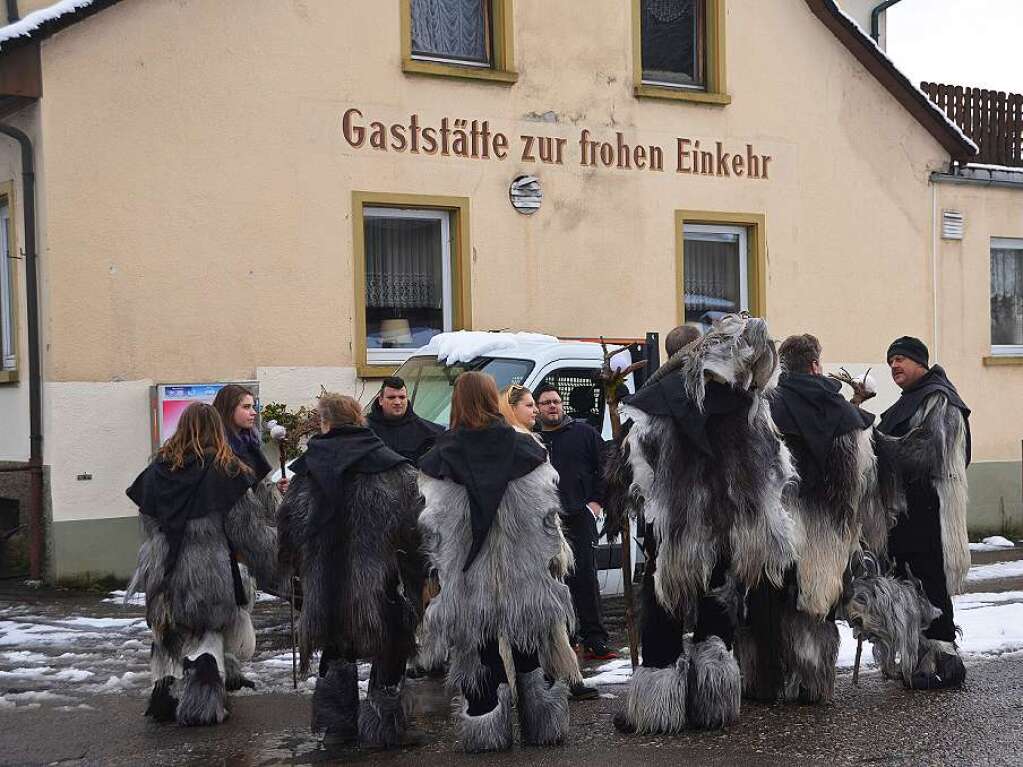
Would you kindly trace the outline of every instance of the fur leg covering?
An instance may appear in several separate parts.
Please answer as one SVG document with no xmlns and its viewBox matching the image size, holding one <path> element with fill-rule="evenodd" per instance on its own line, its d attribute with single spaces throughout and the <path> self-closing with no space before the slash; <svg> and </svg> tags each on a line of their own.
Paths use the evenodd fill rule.
<svg viewBox="0 0 1023 767">
<path fill-rule="evenodd" d="M 186 658 L 183 664 L 184 672 L 181 697 L 177 709 L 177 723 L 183 726 L 203 726 L 221 723 L 228 717 L 226 705 L 226 689 L 215 657 L 209 653 L 202 653 L 193 660 Z"/>
<path fill-rule="evenodd" d="M 615 720 L 615 725 L 619 730 L 644 734 L 676 734 L 682 732 L 686 725 L 687 686 L 689 674 L 689 658 L 683 653 L 673 665 L 665 668 L 639 667 L 634 671 L 624 703 Z"/>
<path fill-rule="evenodd" d="M 740 716 L 742 684 L 739 667 L 734 657 L 719 637 L 712 636 L 707 639 L 693 645 L 689 671 L 687 705 L 689 726 L 700 729 L 716 729 L 735 724 Z"/>
<path fill-rule="evenodd" d="M 361 745 L 378 748 L 393 748 L 401 746 L 406 727 L 406 719 L 401 697 L 401 688 L 397 685 L 382 687 L 370 687 L 367 697 L 362 703 L 359 711 L 358 728 L 358 737 Z"/>
<path fill-rule="evenodd" d="M 782 655 L 785 682 L 784 697 L 786 701 L 806 704 L 829 703 L 833 697 L 837 658 L 840 640 L 837 627 L 833 622 L 820 619 L 789 607 L 782 618 L 781 633 Z"/>
<path fill-rule="evenodd" d="M 518 703 L 518 711 L 522 740 L 527 745 L 546 746 L 562 744 L 567 737 L 569 725 L 568 689 L 564 681 L 548 685 L 542 670 L 538 668 L 531 672 L 517 675 Z"/>
<path fill-rule="evenodd" d="M 232 654 L 225 653 L 224 659 L 225 667 L 225 686 L 227 691 L 232 692 L 239 690 L 243 688 L 255 689 L 255 683 L 243 675 L 240 661 Z"/>
<path fill-rule="evenodd" d="M 930 689 L 959 688 L 966 679 L 966 670 L 954 642 L 922 638 L 918 663 L 908 685 L 913 689 Z"/>
<path fill-rule="evenodd" d="M 473 753 L 509 750 L 512 746 L 512 704 L 510 688 L 505 684 L 501 684 L 498 689 L 498 704 L 495 709 L 485 714 L 474 716 L 468 715 L 468 703 L 463 701 L 458 716 L 457 731 L 466 752 Z"/>
<path fill-rule="evenodd" d="M 355 663 L 338 660 L 330 662 L 325 675 L 317 679 L 312 702 L 312 731 L 316 733 L 323 732 L 333 742 L 354 742 L 358 735 L 358 713 L 359 709 L 357 668 Z"/>
<path fill-rule="evenodd" d="M 178 701 L 174 694 L 174 686 L 177 680 L 172 676 L 166 676 L 155 683 L 144 715 L 151 717 L 156 721 L 162 723 L 175 721 Z"/>
</svg>

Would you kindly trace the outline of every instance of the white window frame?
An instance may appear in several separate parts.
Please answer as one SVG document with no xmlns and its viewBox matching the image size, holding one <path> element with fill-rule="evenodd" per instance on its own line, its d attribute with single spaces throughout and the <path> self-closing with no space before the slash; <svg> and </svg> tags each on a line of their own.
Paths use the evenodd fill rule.
<svg viewBox="0 0 1023 767">
<path fill-rule="evenodd" d="M 750 311 L 749 290 L 749 262 L 750 258 L 747 227 L 721 224 L 693 224 L 685 223 L 683 227 L 683 254 L 686 237 L 691 234 L 698 236 L 692 239 L 714 240 L 709 235 L 738 235 L 739 253 L 739 267 L 740 293 L 739 297 L 740 311 Z M 683 292 L 682 298 L 683 313 L 685 308 L 684 277 L 683 273 Z M 685 266 L 683 257 L 683 271 Z M 699 235 L 703 235 L 702 239 Z"/>
<path fill-rule="evenodd" d="M 364 225 L 367 220 L 374 218 L 398 218 L 428 220 L 438 220 L 441 225 L 442 292 L 442 310 L 443 332 L 453 331 L 452 243 L 451 238 L 451 212 L 446 210 L 366 206 L 363 210 Z M 368 329 L 366 350 L 368 365 L 399 365 L 406 361 L 416 350 L 415 348 L 401 349 L 376 349 L 368 347 Z"/>
<path fill-rule="evenodd" d="M 1023 251 L 1023 238 L 991 237 L 989 248 L 989 259 L 990 257 L 990 251 L 995 249 L 1010 250 L 1019 250 Z M 997 345 L 992 342 L 991 347 L 992 356 L 1023 356 L 1023 344 L 1014 344 L 1016 345 L 1003 344 Z M 990 320 L 990 302 L 989 304 L 989 322 Z M 990 284 L 989 286 L 989 303 L 990 301 Z"/>
<path fill-rule="evenodd" d="M 17 370 L 17 360 L 15 330 L 15 306 L 12 244 L 10 240 L 10 202 L 5 200 L 0 206 L 0 356 L 0 370 L 7 371 Z"/>
</svg>

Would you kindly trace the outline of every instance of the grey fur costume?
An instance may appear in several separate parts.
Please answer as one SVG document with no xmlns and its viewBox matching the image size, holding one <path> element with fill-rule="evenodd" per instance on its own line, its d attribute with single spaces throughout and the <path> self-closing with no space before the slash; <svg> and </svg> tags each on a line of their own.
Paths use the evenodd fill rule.
<svg viewBox="0 0 1023 767">
<path fill-rule="evenodd" d="M 139 564 L 127 589 L 127 596 L 143 590 L 147 599 L 147 622 L 154 634 L 151 658 L 151 672 L 154 688 L 148 713 L 161 720 L 174 720 L 183 725 L 207 725 L 221 722 L 227 717 L 226 690 L 245 684 L 240 675 L 240 663 L 250 659 L 255 649 L 255 634 L 251 620 L 253 586 L 249 571 L 265 586 L 275 585 L 276 531 L 260 522 L 261 504 L 249 489 L 227 513 L 214 512 L 187 522 L 178 560 L 169 578 L 164 577 L 169 548 L 167 539 L 153 518 L 142 516 L 144 540 L 139 550 Z M 244 565 L 240 567 L 247 600 L 245 605 L 237 604 L 229 553 L 229 544 Z"/>
<path fill-rule="evenodd" d="M 579 674 L 576 660 L 566 637 L 566 627 L 575 623 L 571 597 L 563 579 L 572 557 L 561 530 L 557 472 L 546 461 L 522 477 L 510 481 L 498 507 L 497 514 L 477 556 L 467 571 L 462 570 L 472 543 L 469 497 L 465 488 L 455 482 L 420 474 L 420 488 L 427 502 L 419 521 L 427 554 L 439 577 L 440 591 L 425 611 L 421 632 L 423 665 L 449 658 L 448 684 L 451 689 L 479 690 L 485 672 L 478 653 L 486 642 L 498 636 L 525 653 L 537 652 L 544 675 L 554 679 L 572 679 Z M 510 690 L 502 684 L 497 708 L 488 715 L 469 717 L 462 706 L 459 726 L 469 750 L 497 750 L 511 744 Z M 561 723 L 556 729 L 561 733 L 567 729 L 567 691 L 561 684 L 549 689 L 529 681 L 538 692 L 533 701 Z M 558 739 L 531 726 L 525 735 L 547 743 Z"/>
<path fill-rule="evenodd" d="M 783 490 L 796 478 L 789 452 L 776 433 L 765 397 L 776 381 L 777 355 L 764 320 L 730 315 L 718 320 L 710 332 L 669 359 L 648 381 L 648 388 L 669 376 L 680 378 L 685 409 L 699 421 L 709 385 L 749 404 L 706 420 L 703 449 L 675 413 L 652 415 L 636 406 L 642 395 L 623 405 L 623 417 L 633 421 L 618 459 L 609 472 L 609 505 L 614 515 L 641 508 L 657 542 L 654 582 L 657 603 L 685 628 L 700 624 L 708 599 L 718 602 L 726 624 L 734 625 L 739 588 L 754 587 L 765 577 L 778 587 L 797 556 L 800 530 L 782 503 Z M 739 667 L 724 641 L 714 631 L 683 649 L 672 666 L 638 669 L 615 725 L 626 731 L 675 732 L 684 727 L 720 727 L 734 723 L 739 717 L 741 687 Z M 728 572 L 722 583 L 712 584 L 712 575 L 724 568 Z"/>
</svg>

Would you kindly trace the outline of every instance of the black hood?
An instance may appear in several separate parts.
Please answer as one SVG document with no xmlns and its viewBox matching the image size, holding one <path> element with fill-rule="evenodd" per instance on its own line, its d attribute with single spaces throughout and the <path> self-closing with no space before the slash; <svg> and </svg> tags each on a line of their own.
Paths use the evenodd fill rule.
<svg viewBox="0 0 1023 767">
<path fill-rule="evenodd" d="M 444 431 L 444 427 L 422 418 L 415 413 L 411 404 L 401 417 L 392 418 L 385 415 L 378 401 L 374 400 L 368 418 L 368 425 L 384 442 L 390 448 L 416 464 L 432 445 L 437 436 Z"/>
<path fill-rule="evenodd" d="M 910 419 L 929 396 L 936 393 L 944 394 L 950 404 L 960 410 L 964 419 L 966 430 L 966 463 L 970 464 L 972 447 L 969 420 L 971 412 L 946 374 L 942 367 L 936 364 L 913 386 L 903 391 L 899 399 L 882 414 L 878 428 L 881 432 L 898 437 L 907 433 Z"/>
<path fill-rule="evenodd" d="M 440 435 L 433 448 L 421 459 L 420 468 L 423 473 L 434 478 L 451 480 L 465 487 L 469 500 L 473 541 L 471 548 L 463 567 L 463 573 L 471 566 L 486 539 L 508 485 L 512 481 L 526 475 L 547 461 L 547 452 L 532 436 L 519 432 L 502 422 L 483 429 L 454 429 Z"/>
</svg>

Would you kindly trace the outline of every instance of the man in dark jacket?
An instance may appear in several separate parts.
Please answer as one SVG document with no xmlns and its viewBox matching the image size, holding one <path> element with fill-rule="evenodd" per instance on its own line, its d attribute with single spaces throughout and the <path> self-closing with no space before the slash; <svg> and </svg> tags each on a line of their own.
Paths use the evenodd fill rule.
<svg viewBox="0 0 1023 767">
<path fill-rule="evenodd" d="M 561 396 L 554 386 L 546 385 L 537 390 L 535 397 L 539 407 L 542 430 L 540 436 L 549 451 L 551 463 L 559 474 L 559 492 L 562 504 L 564 533 L 574 553 L 575 569 L 567 580 L 577 615 L 579 636 L 589 659 L 610 659 L 618 656 L 607 645 L 608 634 L 603 624 L 595 557 L 597 538 L 596 517 L 602 513 L 603 492 L 602 455 L 603 443 L 599 433 L 585 422 L 571 419 L 565 415 Z"/>
<path fill-rule="evenodd" d="M 915 451 L 903 459 L 906 487 L 907 514 L 899 519 L 889 535 L 889 552 L 896 564 L 896 573 L 904 578 L 910 572 L 921 581 L 929 601 L 942 612 L 924 633 L 939 652 L 935 665 L 937 671 L 926 678 L 913 678 L 914 688 L 958 686 L 965 677 L 965 670 L 955 648 L 955 627 L 951 597 L 960 591 L 970 564 L 966 522 L 966 467 L 970 464 L 971 442 L 969 424 L 970 411 L 939 365 L 929 366 L 929 352 L 923 342 L 916 338 L 905 336 L 893 341 L 887 352 L 887 360 L 894 381 L 903 391 L 898 401 L 881 415 L 878 431 L 901 438 L 918 427 L 927 440 L 928 449 Z"/>
<path fill-rule="evenodd" d="M 414 412 L 409 401 L 405 383 L 401 377 L 393 376 L 384 379 L 380 390 L 368 416 L 368 426 L 388 447 L 418 466 L 419 460 L 432 446 L 438 435 L 444 431 L 443 427 L 420 417 Z"/>
</svg>

